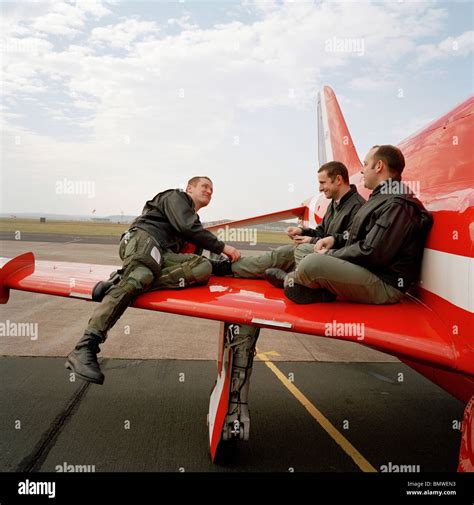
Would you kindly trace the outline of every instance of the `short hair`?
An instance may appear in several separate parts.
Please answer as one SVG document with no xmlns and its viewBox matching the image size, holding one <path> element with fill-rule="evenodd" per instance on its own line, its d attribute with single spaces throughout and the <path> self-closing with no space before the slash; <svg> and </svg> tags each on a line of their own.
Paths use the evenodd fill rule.
<svg viewBox="0 0 474 505">
<path fill-rule="evenodd" d="M 375 160 L 382 160 L 387 166 L 390 173 L 400 178 L 405 166 L 405 160 L 403 154 L 400 149 L 392 145 L 376 145 L 371 148 L 376 150 L 374 156 Z"/>
<path fill-rule="evenodd" d="M 324 164 L 319 168 L 318 173 L 325 171 L 333 182 L 337 175 L 340 175 L 345 183 L 349 185 L 349 179 L 348 170 L 346 166 L 342 162 L 334 161 L 329 162 Z"/>
<path fill-rule="evenodd" d="M 190 186 L 195 186 L 199 183 L 200 179 L 206 179 L 213 184 L 211 179 L 209 177 L 205 176 L 194 176 L 188 181 L 187 186 L 192 185 Z"/>
</svg>

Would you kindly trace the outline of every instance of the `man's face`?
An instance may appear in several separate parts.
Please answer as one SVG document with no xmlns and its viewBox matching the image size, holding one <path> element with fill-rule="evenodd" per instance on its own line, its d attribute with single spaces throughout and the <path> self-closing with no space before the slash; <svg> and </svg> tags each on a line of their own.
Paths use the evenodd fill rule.
<svg viewBox="0 0 474 505">
<path fill-rule="evenodd" d="M 337 199 L 338 194 L 341 186 L 338 182 L 340 178 L 339 176 L 336 176 L 333 182 L 329 176 L 328 177 L 327 171 L 323 170 L 324 171 L 318 173 L 319 191 L 323 192 L 328 199 Z"/>
<path fill-rule="evenodd" d="M 379 184 L 378 178 L 378 174 L 376 168 L 379 162 L 375 160 L 374 155 L 378 148 L 372 148 L 367 154 L 364 159 L 363 166 L 361 170 L 362 177 L 362 181 L 365 187 L 369 189 L 373 189 Z"/>
<path fill-rule="evenodd" d="M 212 197 L 213 189 L 213 185 L 208 179 L 202 178 L 194 185 L 188 185 L 187 192 L 191 197 L 195 203 L 196 207 L 201 208 L 206 206 L 209 204 Z"/>
</svg>

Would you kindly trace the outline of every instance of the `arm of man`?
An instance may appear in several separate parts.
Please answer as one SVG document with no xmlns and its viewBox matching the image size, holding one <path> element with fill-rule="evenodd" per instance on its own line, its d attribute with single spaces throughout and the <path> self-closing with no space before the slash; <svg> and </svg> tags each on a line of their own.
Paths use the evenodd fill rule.
<svg viewBox="0 0 474 505">
<path fill-rule="evenodd" d="M 163 200 L 163 204 L 166 215 L 170 223 L 179 234 L 188 241 L 202 248 L 218 254 L 224 253 L 225 243 L 217 239 L 215 235 L 203 228 L 198 216 L 190 204 L 188 198 L 184 192 L 173 192 Z"/>
<path fill-rule="evenodd" d="M 303 228 L 302 235 L 308 237 L 312 237 L 310 242 L 315 244 L 319 240 L 323 238 L 327 235 L 326 231 L 329 225 L 329 222 L 332 216 L 328 209 L 325 214 L 321 222 L 315 229 L 309 228 Z"/>
<path fill-rule="evenodd" d="M 301 235 L 304 236 L 308 237 L 317 238 L 318 239 L 323 238 L 324 234 L 323 230 L 322 223 L 315 228 L 316 229 L 310 228 L 303 228 L 302 233 Z"/>
<path fill-rule="evenodd" d="M 346 243 L 349 236 L 349 234 L 347 230 L 342 233 L 336 233 L 331 236 L 335 239 L 334 245 L 334 249 L 339 249 L 345 246 Z"/>
<path fill-rule="evenodd" d="M 382 211 L 378 217 L 374 225 L 367 235 L 365 239 L 339 249 L 331 249 L 328 254 L 343 260 L 365 267 L 383 267 L 391 263 L 392 259 L 396 256 L 406 237 L 411 231 L 414 225 L 411 210 L 405 205 L 395 200 L 392 204 Z"/>
</svg>

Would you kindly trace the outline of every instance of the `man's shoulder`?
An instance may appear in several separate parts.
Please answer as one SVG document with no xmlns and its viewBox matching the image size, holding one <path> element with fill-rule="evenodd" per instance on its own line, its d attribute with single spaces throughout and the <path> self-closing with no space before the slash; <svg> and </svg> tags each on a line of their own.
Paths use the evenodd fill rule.
<svg viewBox="0 0 474 505">
<path fill-rule="evenodd" d="M 427 216 L 423 219 L 431 220 L 431 216 L 430 214 L 419 200 L 413 195 L 395 195 L 386 195 L 378 209 L 382 213 L 388 213 L 392 215 L 398 214 L 400 219 L 404 219 L 411 222 L 416 223 L 424 216 Z"/>
<path fill-rule="evenodd" d="M 359 205 L 360 206 L 364 205 L 366 202 L 365 198 L 360 195 L 360 193 L 356 192 L 355 193 L 353 197 L 355 202 L 355 203 Z"/>
<path fill-rule="evenodd" d="M 350 184 L 350 188 L 346 195 L 345 196 L 341 201 L 341 203 L 349 203 L 350 205 L 361 204 L 366 203 L 365 199 L 361 196 L 357 189 L 357 188 L 354 184 Z"/>
<path fill-rule="evenodd" d="M 358 192 L 356 187 L 354 186 L 355 187 L 351 187 L 351 191 L 349 197 L 347 201 L 351 206 L 358 207 L 358 208 L 366 203 L 366 201 L 359 192 Z"/>
<path fill-rule="evenodd" d="M 393 205 L 400 205 L 404 207 L 413 211 L 416 209 L 417 213 L 426 215 L 431 216 L 431 214 L 425 207 L 421 201 L 413 194 L 408 194 L 404 195 L 393 195 Z"/>
<path fill-rule="evenodd" d="M 184 191 L 178 188 L 171 188 L 158 193 L 161 195 L 175 195 L 186 194 Z"/>
<path fill-rule="evenodd" d="M 163 198 L 170 198 L 174 200 L 180 200 L 185 201 L 189 203 L 193 202 L 192 201 L 191 197 L 184 191 L 178 188 L 176 189 L 169 189 L 162 192 L 157 195 L 162 197 Z"/>
</svg>

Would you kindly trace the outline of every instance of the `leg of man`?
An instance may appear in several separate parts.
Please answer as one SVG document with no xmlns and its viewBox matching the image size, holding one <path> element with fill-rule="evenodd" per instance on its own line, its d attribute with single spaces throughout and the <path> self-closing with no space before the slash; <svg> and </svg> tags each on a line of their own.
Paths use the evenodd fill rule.
<svg viewBox="0 0 474 505">
<path fill-rule="evenodd" d="M 160 273 L 162 259 L 161 254 L 148 234 L 142 230 L 135 230 L 122 239 L 120 246 L 120 255 L 123 260 L 123 266 L 124 272 L 119 283 L 110 287 L 101 302 L 94 310 L 84 334 L 67 360 L 66 367 L 74 371 L 77 375 L 85 380 L 101 384 L 103 383 L 104 377 L 98 364 L 96 355 L 100 350 L 99 345 L 105 341 L 109 331 L 136 297 L 150 288 L 153 282 L 154 277 Z"/>
<path fill-rule="evenodd" d="M 154 276 L 152 271 L 144 265 L 138 262 L 132 262 L 125 271 L 119 284 L 113 287 L 109 290 L 100 304 L 95 308 L 86 330 L 103 335 L 103 342 L 105 340 L 107 333 L 114 325 L 128 307 L 138 295 L 148 290 L 153 282 Z"/>
<path fill-rule="evenodd" d="M 252 372 L 256 343 L 260 332 L 259 328 L 250 325 L 232 324 L 227 324 L 229 341 L 233 349 L 233 358 L 229 405 L 225 421 L 224 435 L 224 439 L 230 439 L 237 423 L 240 439 L 245 440 L 249 439 L 250 417 L 248 405 L 250 378 Z"/>
<path fill-rule="evenodd" d="M 314 248 L 315 244 L 307 243 L 305 244 L 298 245 L 294 251 L 295 264 L 296 266 L 297 267 L 303 258 L 310 254 L 314 253 Z"/>
<path fill-rule="evenodd" d="M 279 268 L 285 271 L 291 271 L 295 268 L 294 256 L 295 246 L 290 244 L 291 245 L 286 245 L 257 256 L 253 256 L 243 257 L 231 265 L 232 271 L 235 277 L 248 278 L 265 278 L 265 271 L 270 268 Z"/>
<path fill-rule="evenodd" d="M 196 285 L 206 285 L 211 275 L 212 271 L 212 267 L 209 261 L 204 257 L 192 254 L 181 254 L 169 252 L 164 252 L 163 257 L 163 268 L 160 276 L 153 284 L 153 289 L 178 289 Z"/>
<path fill-rule="evenodd" d="M 367 269 L 325 254 L 314 253 L 308 255 L 302 259 L 295 272 L 288 275 L 285 281 L 286 289 L 291 289 L 292 283 L 315 289 L 325 289 L 343 299 L 353 302 L 375 304 L 390 304 L 399 302 L 404 295 L 401 291 L 386 283 Z"/>
</svg>

